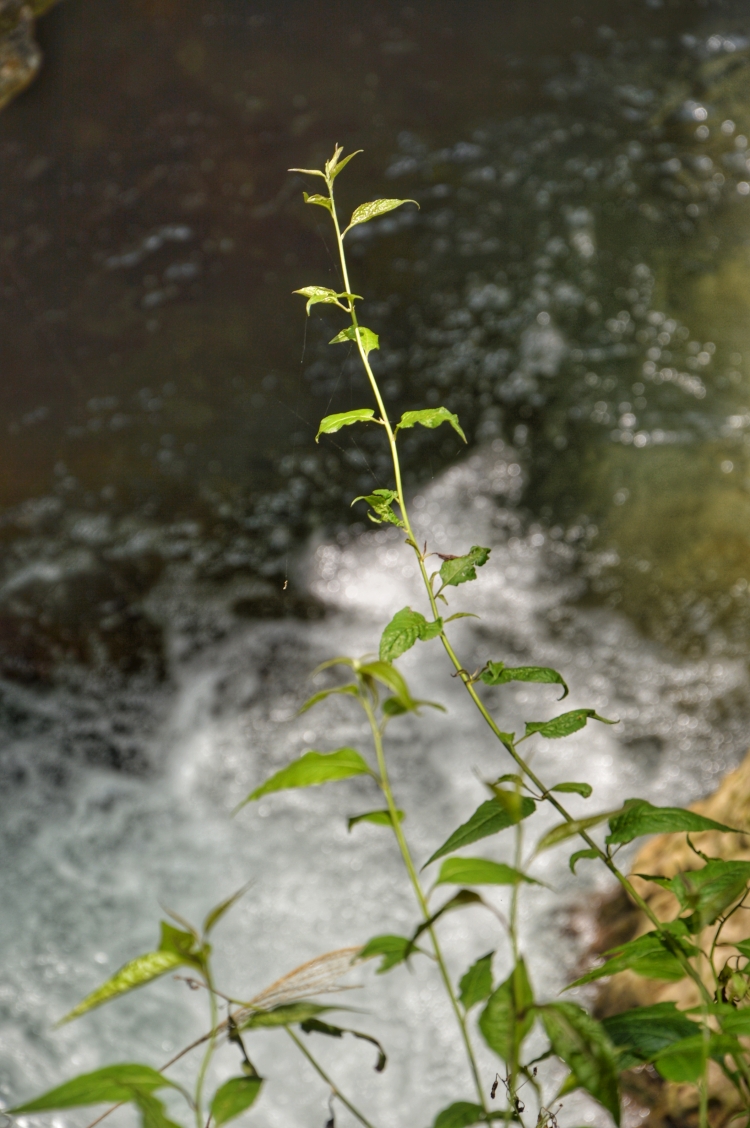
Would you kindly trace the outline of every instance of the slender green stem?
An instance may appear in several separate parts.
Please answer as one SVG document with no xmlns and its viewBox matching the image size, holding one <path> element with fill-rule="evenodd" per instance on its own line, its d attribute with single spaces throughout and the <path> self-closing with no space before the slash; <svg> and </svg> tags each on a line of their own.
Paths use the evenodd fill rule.
<svg viewBox="0 0 750 1128">
<path fill-rule="evenodd" d="M 287 1026 L 285 1028 L 290 1037 L 326 1084 L 328 1085 L 335 1096 L 365 1128 L 374 1128 L 371 1123 L 345 1096 L 317 1061 L 297 1035 Z"/>
<path fill-rule="evenodd" d="M 383 745 L 382 734 L 370 702 L 363 696 L 361 701 L 371 727 L 380 777 L 380 785 L 385 797 L 393 829 L 403 861 L 425 921 L 430 919 L 431 913 L 401 825 L 389 778 Z M 434 926 L 429 926 L 428 931 L 443 982 L 459 1026 L 479 1101 L 486 1114 L 488 1110 L 478 1066 L 468 1031 L 465 1017 L 455 993 Z"/>
<path fill-rule="evenodd" d="M 206 1050 L 201 1063 L 196 1083 L 195 1098 L 195 1115 L 197 1128 L 204 1128 L 202 1113 L 202 1094 L 209 1065 L 215 1049 L 218 1020 L 218 1012 L 214 988 L 210 971 L 207 967 L 205 971 L 205 984 L 209 997 L 211 1032 Z"/>
</svg>

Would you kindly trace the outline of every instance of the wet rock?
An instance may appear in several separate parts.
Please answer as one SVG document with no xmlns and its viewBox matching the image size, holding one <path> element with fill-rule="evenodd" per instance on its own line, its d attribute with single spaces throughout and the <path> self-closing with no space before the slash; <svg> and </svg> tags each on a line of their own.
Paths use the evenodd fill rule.
<svg viewBox="0 0 750 1128">
<path fill-rule="evenodd" d="M 698 1123 L 697 1092 L 693 1086 L 664 1082 L 650 1065 L 624 1075 L 625 1101 L 641 1111 L 636 1121 L 652 1128 L 691 1128 Z M 701 867 L 701 860 L 688 846 L 685 835 L 660 835 L 648 842 L 635 857 L 630 875 L 634 885 L 660 919 L 673 919 L 678 911 L 677 901 L 669 891 L 634 876 L 637 872 L 669 876 Z M 602 1017 L 635 1007 L 673 1000 L 681 1009 L 699 1004 L 698 992 L 691 980 L 674 983 L 645 979 L 627 971 L 612 977 L 599 989 L 595 1012 Z M 717 790 L 707 798 L 692 805 L 691 809 L 727 825 L 741 827 L 750 826 L 750 752 L 740 766 L 724 778 Z M 596 923 L 598 932 L 594 948 L 598 954 L 650 930 L 651 924 L 622 891 L 599 906 Z M 711 1128 L 726 1128 L 737 1111 L 735 1091 L 714 1062 L 709 1070 Z M 706 832 L 691 836 L 695 846 L 709 856 L 750 861 L 750 833 L 737 835 Z M 742 911 L 729 918 L 722 932 L 723 947 L 715 959 L 718 969 L 735 950 L 731 945 L 750 936 L 750 921 Z M 716 928 L 711 925 L 698 939 L 705 949 Z"/>
</svg>

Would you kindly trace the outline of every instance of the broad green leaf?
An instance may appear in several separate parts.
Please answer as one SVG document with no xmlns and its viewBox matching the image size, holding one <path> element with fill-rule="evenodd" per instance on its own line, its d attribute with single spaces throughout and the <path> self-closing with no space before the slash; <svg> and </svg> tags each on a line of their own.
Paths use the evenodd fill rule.
<svg viewBox="0 0 750 1128">
<path fill-rule="evenodd" d="M 389 663 L 380 660 L 360 664 L 358 672 L 362 677 L 379 683 L 388 689 L 404 711 L 417 711 L 421 703 L 412 698 L 407 683 L 399 671 Z"/>
<path fill-rule="evenodd" d="M 429 622 L 421 613 L 413 611 L 410 607 L 405 607 L 395 615 L 382 634 L 379 650 L 379 656 L 382 661 L 390 662 L 399 657 L 413 646 L 417 640 L 427 641 L 439 635 L 444 627 L 441 618 Z"/>
<path fill-rule="evenodd" d="M 301 715 L 320 702 L 331 696 L 340 694 L 358 696 L 359 692 L 358 687 L 354 684 L 348 684 L 343 686 L 339 686 L 319 691 L 312 695 L 301 707 L 297 715 Z"/>
<path fill-rule="evenodd" d="M 536 848 L 536 854 L 554 846 L 567 839 L 588 830 L 605 821 L 612 815 L 611 811 L 587 817 L 564 822 L 556 826 L 546 833 L 538 842 Z M 597 856 L 582 852 L 575 856 Z"/>
<path fill-rule="evenodd" d="M 267 1010 L 259 1010 L 249 1015 L 240 1025 L 241 1030 L 261 1028 L 271 1028 L 287 1026 L 302 1023 L 323 1013 L 343 1008 L 327 1006 L 303 1000 L 297 1002 L 282 1004 Z"/>
<path fill-rule="evenodd" d="M 413 428 L 417 423 L 429 429 L 434 429 L 446 422 L 457 432 L 464 442 L 467 442 L 466 437 L 461 427 L 457 416 L 444 407 L 439 407 L 405 412 L 402 416 L 395 430 Z"/>
<path fill-rule="evenodd" d="M 578 850 L 572 854 L 569 860 L 569 867 L 572 873 L 575 873 L 575 869 L 576 865 L 579 860 L 589 859 L 593 860 L 598 858 L 599 854 L 597 850 L 593 848 Z"/>
<path fill-rule="evenodd" d="M 210 1108 L 211 1115 L 215 1124 L 219 1126 L 237 1117 L 254 1104 L 264 1080 L 260 1077 L 239 1076 L 230 1079 L 221 1086 L 214 1095 Z"/>
<path fill-rule="evenodd" d="M 499 832 L 515 824 L 509 812 L 494 798 L 481 804 L 467 822 L 461 825 L 429 859 L 425 866 L 443 856 L 454 852 L 483 838 Z M 534 801 L 528 797 L 521 797 L 520 816 L 515 822 L 521 821 L 533 813 L 536 808 Z"/>
<path fill-rule="evenodd" d="M 393 825 L 390 812 L 386 809 L 372 811 L 353 816 L 348 819 L 348 830 L 351 831 L 354 826 L 362 822 L 367 822 L 376 825 L 391 828 Z M 405 818 L 405 812 L 397 809 L 396 813 L 399 823 Z"/>
<path fill-rule="evenodd" d="M 540 884 L 511 866 L 480 858 L 450 858 L 443 862 L 435 885 L 448 884 L 473 885 L 481 884 L 514 885 L 523 882 L 533 884 Z"/>
<path fill-rule="evenodd" d="M 732 1006 L 728 1006 L 721 1012 L 721 1028 L 724 1033 L 733 1035 L 739 1037 L 750 1037 L 750 1008 L 746 1007 L 738 1009 Z"/>
<path fill-rule="evenodd" d="M 516 1059 L 522 1043 L 532 1028 L 535 1020 L 533 993 L 524 960 L 519 961 L 507 980 L 493 992 L 479 1018 L 479 1028 L 488 1046 L 508 1064 Z"/>
<path fill-rule="evenodd" d="M 630 1069 L 638 1064 L 651 1061 L 668 1046 L 685 1038 L 694 1036 L 697 1031 L 696 1025 L 679 1011 L 672 1001 L 636 1008 L 603 1019 L 602 1024 L 610 1040 L 620 1051 L 618 1066 L 620 1070 Z"/>
<path fill-rule="evenodd" d="M 208 913 L 203 924 L 203 931 L 204 935 L 208 935 L 223 917 L 244 895 L 252 885 L 252 881 L 248 882 L 233 894 L 221 902 Z"/>
<path fill-rule="evenodd" d="M 595 720 L 607 724 L 615 724 L 620 722 L 609 720 L 600 716 L 592 709 L 576 709 L 563 714 L 546 722 L 526 722 L 525 738 L 536 733 L 547 738 L 563 738 L 568 736 L 584 727 L 589 719 Z"/>
<path fill-rule="evenodd" d="M 654 1062 L 656 1069 L 666 1080 L 676 1082 L 698 1082 L 704 1071 L 706 1058 L 709 1057 L 721 1063 L 727 1054 L 743 1055 L 745 1051 L 738 1039 L 730 1035 L 713 1033 L 706 1040 L 700 1032 L 691 1037 L 683 1039 L 670 1045 L 655 1057 Z"/>
<path fill-rule="evenodd" d="M 576 793 L 587 799 L 592 793 L 593 789 L 590 784 L 582 782 L 564 782 L 553 786 L 550 790 L 554 792 L 563 793 Z"/>
<path fill-rule="evenodd" d="M 347 230 L 355 226 L 369 221 L 410 202 L 415 204 L 419 208 L 417 201 L 410 199 L 405 200 L 397 199 L 380 199 L 359 205 L 353 213 Z"/>
<path fill-rule="evenodd" d="M 330 198 L 319 194 L 309 194 L 303 191 L 303 197 L 306 204 L 316 205 L 321 206 L 332 212 L 333 208 L 332 202 Z"/>
<path fill-rule="evenodd" d="M 132 1101 L 138 1108 L 141 1114 L 142 1128 L 182 1128 L 167 1117 L 165 1108 L 162 1102 L 151 1093 L 140 1090 L 136 1090 L 133 1095 Z"/>
<path fill-rule="evenodd" d="M 686 973 L 678 959 L 669 949 L 656 932 L 650 932 L 604 953 L 610 957 L 604 964 L 592 970 L 569 985 L 568 989 L 628 970 L 645 978 L 675 981 L 682 979 Z M 692 954 L 693 949 L 688 949 L 685 954 Z"/>
<path fill-rule="evenodd" d="M 616 1124 L 620 1124 L 620 1109 L 617 1058 L 616 1052 L 602 1025 L 576 1004 L 568 1002 L 558 1002 L 543 1005 L 538 1008 L 554 1053 L 569 1067 L 582 1088 L 586 1089 L 612 1116 Z"/>
<path fill-rule="evenodd" d="M 548 684 L 557 684 L 563 687 L 564 692 L 559 700 L 565 699 L 569 692 L 568 687 L 561 675 L 552 668 L 534 666 L 508 667 L 504 663 L 490 661 L 480 675 L 481 681 L 490 686 L 503 685 L 513 681 L 522 682 L 532 682 Z"/>
<path fill-rule="evenodd" d="M 174 953 L 185 961 L 199 968 L 204 967 L 205 957 L 210 948 L 201 947 L 200 940 L 195 932 L 178 929 L 163 920 L 160 924 L 160 934 L 159 951 Z"/>
<path fill-rule="evenodd" d="M 144 954 L 127 963 L 102 985 L 87 996 L 60 1020 L 58 1025 L 62 1025 L 107 1002 L 127 992 L 143 985 L 183 965 L 187 962 L 183 956 L 173 951 L 161 950 Z"/>
<path fill-rule="evenodd" d="M 48 1111 L 102 1103 L 116 1103 L 132 1101 L 136 1092 L 149 1093 L 163 1087 L 175 1087 L 162 1074 L 145 1065 L 129 1063 L 111 1065 L 90 1073 L 80 1075 L 32 1100 L 17 1106 L 9 1111 L 14 1114 Z"/>
<path fill-rule="evenodd" d="M 353 506 L 358 500 L 365 500 L 370 506 L 373 511 L 367 514 L 370 520 L 378 524 L 386 522 L 403 528 L 403 521 L 398 518 L 392 509 L 393 502 L 397 500 L 398 496 L 396 492 L 388 489 L 377 489 L 370 495 L 360 495 L 351 502 Z"/>
<path fill-rule="evenodd" d="M 337 159 L 333 162 L 327 162 L 326 168 L 330 179 L 334 180 L 346 166 L 353 157 L 364 151 L 358 150 L 351 153 L 346 157 L 342 159 Z M 339 153 L 344 150 L 338 149 Z"/>
<path fill-rule="evenodd" d="M 458 556 L 452 556 L 444 559 L 439 572 L 443 587 L 448 586 L 457 586 L 462 583 L 476 579 L 476 567 L 481 567 L 487 562 L 491 550 L 480 546 L 473 546 L 466 555 Z"/>
<path fill-rule="evenodd" d="M 343 1028 L 326 1023 L 314 1018 L 305 1021 L 300 1024 L 302 1031 L 306 1033 L 317 1032 L 331 1037 L 340 1038 L 347 1033 L 361 1040 L 369 1042 L 378 1049 L 378 1058 L 375 1067 L 376 1072 L 383 1072 L 387 1063 L 387 1056 L 380 1042 L 371 1035 L 349 1028 Z"/>
<path fill-rule="evenodd" d="M 700 869 L 681 873 L 670 879 L 656 879 L 648 875 L 637 875 L 648 880 L 655 880 L 676 895 L 682 910 L 694 910 L 685 921 L 690 932 L 694 934 L 703 930 L 706 926 L 715 922 L 722 913 L 745 894 L 750 878 L 750 862 L 712 859 Z"/>
<path fill-rule="evenodd" d="M 347 341 L 360 342 L 366 357 L 370 351 L 379 349 L 379 336 L 369 329 L 363 326 L 354 326 L 352 325 L 338 333 L 328 344 L 341 343 L 346 343 Z"/>
<path fill-rule="evenodd" d="M 258 799 L 267 794 L 280 790 L 309 787 L 340 780 L 363 774 L 373 774 L 371 770 L 360 754 L 352 748 L 343 748 L 330 753 L 307 752 L 298 760 L 276 773 L 249 795 L 242 805 Z"/>
<path fill-rule="evenodd" d="M 493 783 L 489 783 L 487 786 L 501 806 L 507 811 L 511 818 L 513 825 L 520 820 L 523 807 L 522 802 L 523 797 L 518 787 L 514 790 L 502 788 Z"/>
<path fill-rule="evenodd" d="M 714 830 L 732 833 L 742 833 L 732 828 L 694 812 L 675 807 L 656 807 L 645 800 L 639 798 L 626 800 L 621 811 L 610 817 L 610 833 L 606 840 L 608 844 L 626 844 L 643 835 L 665 833 L 691 832 Z"/>
<path fill-rule="evenodd" d="M 364 422 L 372 420 L 374 416 L 374 410 L 370 408 L 365 409 L 356 409 L 331 415 L 326 417 L 321 421 L 316 438 L 317 443 L 321 434 L 329 434 L 338 432 L 342 427 L 351 425 L 358 422 Z"/>
<path fill-rule="evenodd" d="M 391 934 L 386 934 L 374 937 L 366 944 L 360 953 L 358 959 L 362 960 L 380 956 L 384 957 L 377 971 L 377 974 L 383 974 L 395 966 L 406 961 L 409 955 L 418 950 L 409 938 Z"/>
<path fill-rule="evenodd" d="M 487 999 L 492 992 L 492 961 L 495 953 L 492 951 L 476 960 L 459 981 L 460 999 L 463 1006 L 467 1011 L 476 1004 Z"/>
<path fill-rule="evenodd" d="M 744 957 L 750 959 L 750 940 L 745 940 L 743 941 L 735 942 L 735 946 Z"/>
<path fill-rule="evenodd" d="M 470 1128 L 474 1125 L 486 1122 L 486 1116 L 481 1106 L 465 1101 L 460 1101 L 452 1104 L 438 1114 L 433 1123 L 432 1128 Z"/>
</svg>

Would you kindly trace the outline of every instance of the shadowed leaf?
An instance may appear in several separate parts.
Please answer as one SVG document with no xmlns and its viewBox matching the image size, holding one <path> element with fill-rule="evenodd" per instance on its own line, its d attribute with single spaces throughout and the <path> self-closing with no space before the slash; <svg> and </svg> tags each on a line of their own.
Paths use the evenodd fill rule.
<svg viewBox="0 0 750 1128">
<path fill-rule="evenodd" d="M 638 1064 L 652 1061 L 662 1051 L 672 1044 L 697 1033 L 697 1026 L 676 1008 L 674 1002 L 670 1001 L 632 1009 L 603 1019 L 602 1024 L 612 1043 L 619 1049 L 618 1068 L 622 1070 L 629 1069 Z"/>
<path fill-rule="evenodd" d="M 160 1073 L 145 1065 L 126 1063 L 111 1065 L 90 1073 L 83 1074 L 41 1095 L 10 1110 L 14 1114 L 55 1110 L 102 1103 L 115 1103 L 132 1101 L 137 1093 L 151 1093 L 161 1087 L 176 1087 Z"/>
<path fill-rule="evenodd" d="M 650 932 L 604 953 L 610 957 L 604 964 L 590 971 L 569 985 L 568 989 L 582 985 L 625 970 L 630 970 L 645 978 L 678 981 L 686 974 L 679 960 L 664 940 L 655 932 Z M 695 950 L 691 945 L 687 945 L 677 934 L 674 924 L 671 929 L 663 925 L 663 931 L 673 933 L 670 943 L 680 948 L 686 956 L 694 955 Z M 686 933 L 685 924 L 681 924 L 681 932 Z"/>
<path fill-rule="evenodd" d="M 251 886 L 253 882 L 248 882 L 240 888 L 240 889 L 220 903 L 207 914 L 203 924 L 203 931 L 204 935 L 208 935 L 225 914 L 241 899 Z"/>
<path fill-rule="evenodd" d="M 606 840 L 608 844 L 625 844 L 642 835 L 664 833 L 692 832 L 708 830 L 715 830 L 732 833 L 742 832 L 694 812 L 675 807 L 657 807 L 642 799 L 630 799 L 625 801 L 622 810 L 610 818 L 610 833 Z"/>
<path fill-rule="evenodd" d="M 351 1034 L 356 1038 L 370 1043 L 378 1048 L 378 1056 L 375 1068 L 375 1072 L 381 1072 L 385 1069 L 387 1062 L 387 1056 L 380 1042 L 371 1035 L 349 1028 L 342 1028 L 321 1021 L 313 1017 L 301 1023 L 301 1029 L 306 1033 L 317 1032 L 332 1037 L 340 1038 L 345 1034 Z"/>
<path fill-rule="evenodd" d="M 490 996 L 486 1005 L 479 1018 L 479 1028 L 488 1046 L 506 1063 L 510 1063 L 517 1054 L 524 1040 L 531 1030 L 535 1020 L 533 993 L 524 960 L 519 960 L 511 975 Z"/>
<path fill-rule="evenodd" d="M 468 1102 L 460 1101 L 452 1104 L 438 1114 L 433 1124 L 433 1128 L 469 1128 L 473 1125 L 486 1122 L 486 1116 L 481 1106 Z"/>
<path fill-rule="evenodd" d="M 361 822 L 367 822 L 376 825 L 392 828 L 393 825 L 390 812 L 386 809 L 372 811 L 353 816 L 348 819 L 348 830 L 351 831 L 353 827 Z M 396 814 L 400 823 L 405 817 L 405 812 L 401 810 L 397 810 Z"/>
<path fill-rule="evenodd" d="M 492 951 L 481 957 L 469 968 L 459 982 L 460 1000 L 466 1010 L 483 1001 L 492 993 L 492 961 L 495 953 Z"/>
<path fill-rule="evenodd" d="M 216 1125 L 219 1126 L 237 1117 L 254 1103 L 259 1093 L 264 1078 L 258 1077 L 239 1076 L 230 1079 L 221 1086 L 216 1092 L 211 1103 L 210 1112 Z"/>
<path fill-rule="evenodd" d="M 587 1090 L 612 1116 L 616 1124 L 620 1124 L 620 1108 L 617 1057 L 616 1052 L 603 1027 L 577 1004 L 566 1002 L 545 1004 L 538 1008 L 548 1037 L 555 1053 L 568 1065 L 581 1087 Z"/>
<path fill-rule="evenodd" d="M 520 818 L 514 820 L 510 812 L 495 799 L 489 800 L 480 805 L 468 821 L 460 826 L 429 859 L 425 866 L 443 856 L 481 839 L 499 832 L 532 814 L 536 808 L 533 800 L 528 797 L 521 797 L 519 807 Z"/>
<path fill-rule="evenodd" d="M 568 736 L 584 727 L 589 719 L 595 720 L 607 724 L 615 724 L 620 722 L 609 720 L 600 716 L 592 709 L 576 709 L 563 714 L 546 722 L 526 722 L 525 737 L 535 734 L 548 738 L 563 738 Z"/>
<path fill-rule="evenodd" d="M 511 682 L 533 682 L 547 684 L 559 684 L 564 691 L 559 701 L 563 699 L 570 693 L 568 687 L 561 675 L 552 668 L 534 666 L 508 667 L 504 663 L 490 661 L 480 675 L 480 680 L 485 684 L 492 686 L 502 685 Z"/>
</svg>

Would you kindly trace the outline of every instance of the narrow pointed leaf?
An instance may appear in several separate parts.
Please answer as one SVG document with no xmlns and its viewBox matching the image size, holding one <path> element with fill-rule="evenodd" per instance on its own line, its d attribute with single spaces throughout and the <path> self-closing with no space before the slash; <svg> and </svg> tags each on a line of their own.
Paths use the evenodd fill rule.
<svg viewBox="0 0 750 1128">
<path fill-rule="evenodd" d="M 103 984 L 87 996 L 60 1020 L 58 1025 L 64 1024 L 117 997 L 156 979 L 188 962 L 184 956 L 173 951 L 160 951 L 143 954 L 128 962 Z"/>
<path fill-rule="evenodd" d="M 405 607 L 395 615 L 382 634 L 379 649 L 379 656 L 382 661 L 390 662 L 402 655 L 419 640 L 426 641 L 438 636 L 443 628 L 443 621 L 439 618 L 430 622 L 421 613 L 413 611 L 410 607 Z"/>
<path fill-rule="evenodd" d="M 679 960 L 656 932 L 650 932 L 604 953 L 610 957 L 603 965 L 593 969 L 573 982 L 566 990 L 627 970 L 645 978 L 676 982 L 683 978 L 686 974 Z M 690 947 L 684 950 L 686 955 L 692 954 L 696 949 Z"/>
<path fill-rule="evenodd" d="M 393 825 L 390 812 L 386 809 L 372 811 L 353 816 L 348 819 L 348 830 L 351 831 L 354 826 L 362 822 L 366 822 L 376 825 L 391 828 Z M 399 822 L 403 821 L 405 817 L 405 812 L 401 810 L 397 810 L 396 814 Z"/>
<path fill-rule="evenodd" d="M 378 1048 L 378 1057 L 375 1067 L 375 1072 L 383 1072 L 387 1063 L 387 1056 L 382 1046 L 378 1040 L 369 1034 L 349 1028 L 343 1028 L 323 1022 L 315 1018 L 304 1021 L 300 1025 L 304 1033 L 317 1032 L 331 1037 L 340 1038 L 345 1034 L 351 1034 L 356 1038 L 370 1043 Z"/>
<path fill-rule="evenodd" d="M 410 199 L 405 200 L 397 199 L 380 199 L 359 205 L 353 213 L 348 228 L 367 222 L 391 211 L 407 203 L 413 203 L 419 208 L 417 201 Z"/>
<path fill-rule="evenodd" d="M 349 326 L 336 335 L 328 344 L 352 342 L 356 343 L 359 338 L 366 357 L 370 351 L 379 349 L 379 336 L 369 329 L 363 326 Z"/>
<path fill-rule="evenodd" d="M 480 805 L 468 821 L 460 826 L 432 855 L 425 866 L 445 855 L 452 853 L 483 838 L 499 832 L 532 814 L 536 808 L 534 801 L 528 797 L 522 797 L 520 803 L 520 818 L 514 821 L 509 812 L 495 799 L 489 800 Z"/>
<path fill-rule="evenodd" d="M 329 169 L 329 175 L 331 179 L 335 179 L 350 161 L 354 157 L 364 150 L 358 150 L 351 153 L 344 158 L 336 161 Z"/>
<path fill-rule="evenodd" d="M 732 828 L 691 811 L 675 807 L 657 807 L 642 799 L 630 799 L 625 801 L 622 810 L 610 818 L 610 833 L 606 840 L 608 844 L 625 844 L 642 835 L 665 833 L 692 832 L 708 830 L 716 830 L 731 833 L 743 833 Z"/>
<path fill-rule="evenodd" d="M 492 993 L 479 1019 L 479 1028 L 487 1044 L 504 1062 L 509 1063 L 516 1057 L 524 1040 L 531 1030 L 535 1020 L 533 993 L 524 960 L 520 960 L 507 979 Z"/>
<path fill-rule="evenodd" d="M 249 881 L 233 894 L 221 902 L 207 914 L 203 924 L 203 931 L 204 935 L 208 935 L 224 916 L 244 895 L 252 885 L 252 881 Z"/>
<path fill-rule="evenodd" d="M 333 695 L 351 695 L 355 697 L 359 695 L 358 687 L 354 684 L 348 684 L 343 686 L 339 686 L 319 691 L 312 695 L 299 709 L 298 716 L 306 712 L 320 702 Z"/>
<path fill-rule="evenodd" d="M 464 442 L 467 442 L 466 437 L 461 427 L 457 416 L 444 407 L 438 407 L 404 412 L 395 430 L 411 428 L 418 424 L 430 429 L 434 429 L 446 422 L 457 432 Z"/>
<path fill-rule="evenodd" d="M 572 873 L 575 873 L 575 869 L 576 865 L 579 860 L 590 859 L 590 860 L 597 859 L 599 856 L 597 849 L 589 848 L 577 851 L 572 854 L 569 860 L 569 867 Z"/>
<path fill-rule="evenodd" d="M 480 680 L 485 684 L 492 686 L 502 685 L 511 682 L 531 682 L 560 685 L 564 690 L 559 700 L 565 699 L 569 692 L 568 687 L 561 675 L 553 668 L 533 666 L 509 667 L 503 663 L 490 661 L 480 675 Z"/>
<path fill-rule="evenodd" d="M 480 895 L 469 889 L 461 889 L 426 920 L 421 923 L 415 930 L 410 941 L 412 947 L 415 941 L 426 931 L 430 928 L 445 914 L 460 909 L 485 904 Z"/>
<path fill-rule="evenodd" d="M 239 1116 L 254 1103 L 260 1091 L 263 1081 L 261 1077 L 238 1076 L 230 1079 L 223 1084 L 216 1092 L 211 1103 L 210 1112 L 215 1124 L 219 1126 Z"/>
<path fill-rule="evenodd" d="M 318 176 L 325 179 L 325 175 L 323 171 L 319 170 L 306 169 L 298 168 L 291 168 L 286 171 L 294 172 L 311 175 Z"/>
<path fill-rule="evenodd" d="M 407 683 L 399 671 L 389 663 L 379 660 L 361 664 L 359 668 L 360 675 L 374 680 L 387 688 L 404 711 L 417 711 L 420 703 L 411 696 Z"/>
<path fill-rule="evenodd" d="M 359 955 L 358 960 L 363 960 L 379 956 L 383 957 L 380 965 L 376 974 L 384 974 L 392 968 L 406 961 L 409 956 L 420 949 L 416 947 L 410 938 L 391 934 L 387 934 L 374 937 L 365 945 Z"/>
<path fill-rule="evenodd" d="M 620 1124 L 620 1108 L 617 1057 L 616 1052 L 602 1025 L 576 1004 L 568 1002 L 557 1002 L 538 1007 L 545 1029 L 555 1054 L 567 1064 L 581 1086 L 589 1092 L 612 1116 L 616 1124 Z"/>
<path fill-rule="evenodd" d="M 459 982 L 460 1000 L 463 1006 L 467 1011 L 476 1004 L 487 999 L 492 992 L 492 961 L 495 953 L 492 951 L 481 957 L 469 968 Z"/>
<path fill-rule="evenodd" d="M 254 801 L 269 793 L 281 790 L 309 787 L 350 778 L 357 775 L 373 773 L 366 762 L 356 750 L 349 748 L 344 748 L 328 753 L 314 751 L 307 752 L 298 760 L 276 773 L 251 793 L 244 802 Z"/>
<path fill-rule="evenodd" d="M 486 1123 L 486 1115 L 481 1106 L 470 1102 L 460 1101 L 452 1104 L 438 1114 L 433 1123 L 432 1128 L 470 1128 L 474 1125 Z"/>
<path fill-rule="evenodd" d="M 515 885 L 521 883 L 540 884 L 520 871 L 508 865 L 481 858 L 450 858 L 443 862 L 436 884 L 480 885 L 484 884 L 507 885 Z"/>
<path fill-rule="evenodd" d="M 491 550 L 480 546 L 473 546 L 467 554 L 444 560 L 439 572 L 443 587 L 448 586 L 457 586 L 462 583 L 477 579 L 475 567 L 481 567 L 487 562 Z"/>
<path fill-rule="evenodd" d="M 563 714 L 546 722 L 526 722 L 525 736 L 537 734 L 547 738 L 563 738 L 568 736 L 584 727 L 589 719 L 595 720 L 607 724 L 613 724 L 620 723 L 599 716 L 594 709 L 576 709 Z"/>
<path fill-rule="evenodd" d="M 589 830 L 605 821 L 613 814 L 609 811 L 559 824 L 546 833 L 538 842 L 536 848 L 536 853 L 540 853 L 572 837 Z"/>
<path fill-rule="evenodd" d="M 309 194 L 303 191 L 303 197 L 306 204 L 321 206 L 332 212 L 333 206 L 330 197 L 319 194 Z"/>
<path fill-rule="evenodd" d="M 175 1087 L 162 1074 L 144 1064 L 124 1063 L 107 1066 L 90 1073 L 80 1075 L 45 1093 L 10 1110 L 14 1114 L 47 1111 L 104 1103 L 115 1103 L 131 1101 L 136 1092 L 148 1093 L 163 1087 Z"/>
<path fill-rule="evenodd" d="M 335 414 L 325 417 L 320 423 L 316 439 L 317 443 L 321 434 L 330 434 L 338 432 L 341 428 L 347 426 L 360 422 L 366 422 L 372 420 L 374 416 L 374 410 L 370 408 L 365 409 L 357 409 L 341 413 Z"/>
</svg>

